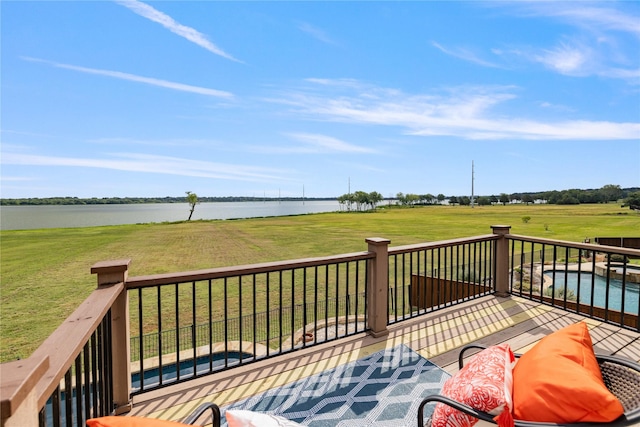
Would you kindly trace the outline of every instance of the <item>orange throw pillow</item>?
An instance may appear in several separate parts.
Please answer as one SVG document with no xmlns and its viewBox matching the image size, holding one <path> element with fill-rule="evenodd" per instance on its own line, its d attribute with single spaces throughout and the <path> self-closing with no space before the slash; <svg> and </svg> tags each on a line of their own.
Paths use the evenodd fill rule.
<svg viewBox="0 0 640 427">
<path fill-rule="evenodd" d="M 514 419 L 520 420 L 561 423 L 588 422 L 610 422 L 621 416 L 624 410 L 620 402 L 605 386 L 593 351 L 592 342 L 586 323 L 580 322 L 555 332 L 544 338 L 518 360 L 513 371 L 514 383 Z"/>
<path fill-rule="evenodd" d="M 188 425 L 177 422 L 155 419 L 139 417 L 121 416 L 107 416 L 103 417 L 95 418 L 86 421 L 87 427 L 185 427 Z"/>
</svg>

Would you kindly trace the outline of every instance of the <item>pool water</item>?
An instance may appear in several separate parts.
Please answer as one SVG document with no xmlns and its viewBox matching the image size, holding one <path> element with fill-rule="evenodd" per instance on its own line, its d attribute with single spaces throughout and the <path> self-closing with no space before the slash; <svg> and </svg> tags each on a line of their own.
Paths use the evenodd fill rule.
<svg viewBox="0 0 640 427">
<path fill-rule="evenodd" d="M 214 371 L 224 368 L 226 366 L 232 366 L 239 363 L 241 356 L 243 360 L 253 359 L 253 354 L 241 352 L 227 352 L 227 365 L 225 365 L 225 353 L 215 353 L 210 356 L 208 355 L 202 356 L 196 359 L 196 373 L 202 373 L 208 372 L 211 366 Z M 144 387 L 156 385 L 159 383 L 159 368 L 153 368 L 144 371 Z M 177 377 L 177 364 L 171 364 L 163 365 L 162 374 L 163 383 L 174 381 Z M 193 359 L 180 361 L 180 379 L 184 378 L 193 377 L 194 368 Z M 66 412 L 65 403 L 66 391 L 60 391 L 60 413 L 61 425 L 66 425 Z M 50 397 L 45 406 L 45 411 L 46 425 L 53 425 L 53 405 L 52 400 Z M 132 373 L 132 386 L 133 390 L 140 390 L 140 373 Z M 71 411 L 74 415 L 76 412 L 76 394 L 77 390 L 74 386 L 72 390 Z M 92 393 L 87 387 L 83 387 L 81 393 Z"/>
<path fill-rule="evenodd" d="M 225 357 L 225 353 L 217 353 L 201 356 L 196 359 L 195 368 L 196 374 L 204 373 L 221 369 L 227 366 L 232 366 L 237 364 L 242 360 L 253 359 L 253 354 L 236 352 L 227 352 Z M 162 365 L 162 384 L 173 382 L 177 379 L 178 365 L 175 363 Z M 156 367 L 144 370 L 144 387 L 156 385 L 160 383 L 160 369 Z M 179 365 L 180 379 L 194 377 L 194 362 L 192 358 L 185 360 L 181 360 Z M 140 372 L 132 373 L 132 388 L 135 390 L 140 388 Z"/>
<path fill-rule="evenodd" d="M 545 275 L 554 281 L 554 287 L 561 289 L 565 289 L 565 276 L 566 278 L 566 287 L 573 292 L 574 295 L 578 296 L 578 285 L 579 289 L 580 303 L 587 304 L 591 304 L 592 288 L 592 280 L 593 282 L 593 306 L 605 307 L 607 295 L 607 281 L 605 277 L 594 275 L 589 272 L 575 272 L 571 271 L 567 272 L 560 270 L 554 271 L 544 271 Z M 609 281 L 608 309 L 620 311 L 624 302 L 624 312 L 630 314 L 639 314 L 640 284 L 625 282 L 624 297 L 623 296 L 623 285 L 621 280 L 611 279 Z"/>
</svg>

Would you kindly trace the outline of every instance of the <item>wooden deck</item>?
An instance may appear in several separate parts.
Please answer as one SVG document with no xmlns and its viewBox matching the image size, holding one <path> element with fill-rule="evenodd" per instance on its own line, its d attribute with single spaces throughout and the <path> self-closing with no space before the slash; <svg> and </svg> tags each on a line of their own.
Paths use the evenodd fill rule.
<svg viewBox="0 0 640 427">
<path fill-rule="evenodd" d="M 457 357 L 459 348 L 470 343 L 479 343 L 489 345 L 508 342 L 515 352 L 525 352 L 543 337 L 563 327 L 584 319 L 589 326 L 596 353 L 613 354 L 640 362 L 640 334 L 616 327 L 517 297 L 501 298 L 491 296 L 458 305 L 411 320 L 389 326 L 389 336 L 378 338 L 363 334 L 301 350 L 279 357 L 254 363 L 244 367 L 214 374 L 181 384 L 135 396 L 132 415 L 174 420 L 181 420 L 203 402 L 214 402 L 221 406 L 255 394 L 366 356 L 379 350 L 405 344 L 448 372 L 453 373 L 457 371 Z"/>
</svg>

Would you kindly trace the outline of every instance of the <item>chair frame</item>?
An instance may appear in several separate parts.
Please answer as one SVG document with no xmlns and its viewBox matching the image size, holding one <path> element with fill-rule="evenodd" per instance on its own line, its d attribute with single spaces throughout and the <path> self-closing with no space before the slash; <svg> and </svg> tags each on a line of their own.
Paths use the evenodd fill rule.
<svg viewBox="0 0 640 427">
<path fill-rule="evenodd" d="M 182 422 L 183 424 L 194 425 L 201 416 L 206 412 L 210 410 L 212 419 L 212 427 L 220 427 L 221 423 L 221 415 L 219 407 L 213 403 L 203 403 L 192 413 L 186 418 Z"/>
<path fill-rule="evenodd" d="M 515 420 L 515 427 L 541 427 L 545 426 L 584 427 L 600 427 L 604 425 L 615 427 L 620 427 L 640 425 L 640 364 L 616 356 L 596 355 L 606 387 L 622 402 L 625 412 L 618 419 L 610 423 L 577 423 L 561 424 Z M 424 423 L 424 409 L 427 404 L 437 402 L 444 403 L 466 414 L 481 420 L 496 424 L 493 415 L 483 412 L 444 396 L 436 394 L 426 397 L 421 403 L 418 410 L 418 427 L 431 426 L 431 417 Z M 465 353 L 470 350 L 484 350 L 486 346 L 471 344 L 462 348 L 459 354 L 458 361 L 459 369 L 463 369 Z M 630 378 L 622 384 L 618 383 L 616 376 L 622 367 Z M 522 354 L 514 354 L 517 359 Z M 624 387 L 631 387 L 630 390 Z"/>
</svg>

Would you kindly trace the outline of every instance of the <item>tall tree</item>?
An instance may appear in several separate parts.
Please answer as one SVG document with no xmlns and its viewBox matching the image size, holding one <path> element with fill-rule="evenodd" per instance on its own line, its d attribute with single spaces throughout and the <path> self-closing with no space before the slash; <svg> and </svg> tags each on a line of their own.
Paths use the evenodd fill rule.
<svg viewBox="0 0 640 427">
<path fill-rule="evenodd" d="M 603 195 L 605 202 L 616 201 L 622 197 L 623 192 L 620 186 L 616 185 L 609 184 L 602 187 L 600 191 Z"/>
<path fill-rule="evenodd" d="M 629 208 L 633 210 L 640 211 L 640 190 L 639 192 L 635 192 L 630 194 L 624 201 L 624 203 L 622 207 L 628 206 Z"/>
<path fill-rule="evenodd" d="M 374 191 L 370 193 L 369 194 L 369 201 L 372 210 L 375 210 L 378 203 L 379 203 L 383 200 L 383 196 L 378 192 Z"/>
<path fill-rule="evenodd" d="M 190 207 L 190 211 L 188 219 L 188 221 L 191 220 L 196 204 L 198 204 L 198 196 L 194 193 L 188 191 L 186 192 L 187 196 L 187 203 L 188 201 Z"/>
</svg>

